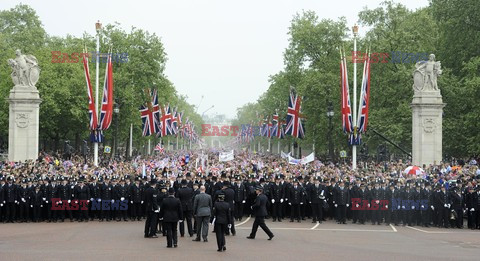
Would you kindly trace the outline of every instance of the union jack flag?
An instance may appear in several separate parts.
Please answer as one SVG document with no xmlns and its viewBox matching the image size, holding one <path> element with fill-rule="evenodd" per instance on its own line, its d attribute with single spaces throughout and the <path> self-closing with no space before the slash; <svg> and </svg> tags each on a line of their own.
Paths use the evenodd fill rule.
<svg viewBox="0 0 480 261">
<path fill-rule="evenodd" d="M 171 129 L 171 114 L 170 109 L 168 104 L 164 109 L 163 105 L 161 108 L 161 112 L 162 114 L 160 120 L 160 132 L 156 135 L 161 137 L 163 136 L 170 135 L 172 134 Z"/>
<path fill-rule="evenodd" d="M 341 106 L 342 122 L 342 126 L 344 133 L 350 134 L 350 144 L 353 144 L 355 139 L 354 136 L 354 131 L 352 121 L 352 116 L 350 99 L 349 90 L 348 80 L 347 63 L 346 59 L 345 54 L 341 52 L 341 61 L 340 65 L 341 81 Z"/>
<path fill-rule="evenodd" d="M 110 126 L 112 121 L 113 111 L 113 70 L 111 58 L 111 55 L 108 55 L 108 63 L 107 61 L 105 80 L 103 95 L 101 110 L 100 119 L 100 130 L 107 130 Z"/>
<path fill-rule="evenodd" d="M 172 114 L 171 115 L 171 131 L 173 135 L 176 135 L 178 132 L 178 120 L 176 108 L 175 108 Z"/>
<path fill-rule="evenodd" d="M 164 152 L 164 148 L 161 146 L 161 142 L 160 142 L 155 146 L 154 151 L 159 151 L 159 153 L 163 153 Z"/>
<path fill-rule="evenodd" d="M 364 64 L 362 85 L 360 101 L 358 110 L 357 129 L 358 133 L 357 144 L 360 144 L 360 140 L 361 134 L 367 132 L 368 115 L 369 105 L 370 83 L 370 59 L 368 54 Z"/>
<path fill-rule="evenodd" d="M 141 117 L 142 121 L 142 130 L 143 128 L 142 135 L 145 136 L 149 136 L 160 132 L 159 108 L 157 91 L 153 90 L 151 94 L 151 102 L 147 102 L 147 106 L 143 105 L 140 108 Z"/>
<path fill-rule="evenodd" d="M 90 77 L 88 62 L 88 58 L 85 54 L 83 57 L 83 64 L 86 82 L 87 86 L 87 90 L 89 106 L 89 129 L 92 131 L 97 129 L 98 126 L 97 119 L 98 121 L 95 105 L 92 88 Z M 87 53 L 86 50 L 85 53 Z"/>
<path fill-rule="evenodd" d="M 272 136 L 281 139 L 283 139 L 285 135 L 284 129 L 285 123 L 285 121 L 279 121 L 279 117 L 277 113 L 273 115 L 272 122 L 273 126 L 272 127 Z"/>
<path fill-rule="evenodd" d="M 290 135 L 297 138 L 304 138 L 305 135 L 304 128 L 302 121 L 302 117 L 300 113 L 301 107 L 301 102 L 302 98 L 292 92 L 290 94 L 287 115 L 287 121 L 286 119 L 287 124 L 285 132 L 285 134 Z"/>
</svg>

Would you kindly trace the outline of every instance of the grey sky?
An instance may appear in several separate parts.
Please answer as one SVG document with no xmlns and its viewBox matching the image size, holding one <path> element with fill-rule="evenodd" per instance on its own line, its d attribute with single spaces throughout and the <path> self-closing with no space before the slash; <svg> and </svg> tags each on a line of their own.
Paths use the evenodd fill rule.
<svg viewBox="0 0 480 261">
<path fill-rule="evenodd" d="M 233 118 L 236 114 L 236 109 L 246 103 L 255 101 L 268 87 L 268 77 L 283 69 L 283 52 L 288 44 L 288 28 L 294 14 L 306 10 L 313 10 L 322 18 L 336 19 L 344 15 L 352 26 L 358 18 L 358 12 L 366 6 L 370 8 L 378 7 L 381 0 L 338 0 L 334 1 L 310 0 L 174 0 L 145 1 L 141 0 L 130 1 L 112 0 L 105 1 L 95 0 L 69 1 L 1 0 L 0 10 L 9 9 L 21 2 L 29 5 L 35 9 L 49 35 L 64 36 L 68 34 L 79 36 L 85 31 L 94 35 L 94 24 L 98 19 L 104 24 L 118 22 L 127 31 L 133 26 L 155 33 L 162 38 L 168 57 L 166 76 L 173 82 L 179 93 L 188 95 L 190 103 L 198 105 L 203 94 L 205 96 L 198 111 L 200 114 L 211 106 L 216 106 L 206 114 L 219 113 Z M 427 6 L 429 0 L 405 0 L 399 1 L 411 9 Z"/>
</svg>

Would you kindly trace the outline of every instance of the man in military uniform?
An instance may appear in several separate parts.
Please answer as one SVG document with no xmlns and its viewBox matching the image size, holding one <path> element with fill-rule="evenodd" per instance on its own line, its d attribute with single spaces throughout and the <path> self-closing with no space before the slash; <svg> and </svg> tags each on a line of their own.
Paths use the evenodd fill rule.
<svg viewBox="0 0 480 261">
<path fill-rule="evenodd" d="M 278 222 L 282 222 L 282 204 L 284 201 L 285 195 L 285 191 L 284 187 L 280 182 L 280 178 L 278 175 L 275 179 L 275 183 L 269 188 L 271 188 L 271 192 L 270 193 L 273 207 L 272 208 L 272 212 L 273 222 L 276 222 L 278 219 Z"/>
<path fill-rule="evenodd" d="M 443 226 L 446 228 L 450 227 L 449 226 L 449 219 L 451 202 L 449 193 L 446 192 L 446 186 L 444 185 L 445 186 L 441 186 L 441 190 L 442 191 L 437 194 L 437 198 L 440 208 L 439 212 L 441 220 L 440 218 L 438 225 L 439 226 Z"/>
<path fill-rule="evenodd" d="M 90 194 L 89 187 L 84 184 L 84 179 L 85 178 L 81 177 L 78 182 L 77 186 L 74 187 L 74 198 L 77 204 L 79 204 L 78 217 L 78 222 L 84 222 L 82 221 L 88 222 L 88 205 L 90 198 Z M 88 203 L 83 203 L 83 202 L 87 202 Z"/>
<path fill-rule="evenodd" d="M 250 239 L 255 239 L 258 228 L 260 226 L 269 237 L 268 240 L 272 240 L 274 236 L 274 235 L 270 230 L 265 223 L 265 217 L 268 215 L 266 206 L 268 202 L 268 198 L 263 194 L 263 188 L 259 187 L 256 188 L 257 197 L 255 200 L 255 202 L 252 207 L 253 213 L 255 216 L 255 220 L 252 226 L 252 230 L 250 234 L 247 238 Z"/>
<path fill-rule="evenodd" d="M 323 187 L 320 183 L 320 179 L 321 178 L 317 177 L 314 184 L 310 186 L 309 185 L 308 194 L 308 198 L 309 202 L 311 205 L 313 217 L 312 223 L 316 223 L 317 222 L 321 223 L 323 218 L 322 206 L 325 199 L 325 191 Z"/>
<path fill-rule="evenodd" d="M 109 179 L 107 176 L 104 181 L 104 183 L 101 187 L 101 198 L 100 202 L 106 201 L 109 202 L 108 206 L 113 199 L 113 188 L 111 184 L 109 183 Z M 105 218 L 107 222 L 112 220 L 112 215 L 111 210 L 104 210 L 103 208 L 103 204 L 102 202 L 102 207 L 100 221 L 101 223 Z"/>
<path fill-rule="evenodd" d="M 377 205 L 379 205 L 378 209 L 372 210 L 372 219 L 371 221 L 373 226 L 376 222 L 379 226 L 380 225 L 382 221 L 382 212 L 380 204 L 380 200 L 382 200 L 383 199 L 382 190 L 380 186 L 379 182 L 375 182 L 374 187 L 371 192 L 370 195 L 372 201 Z"/>
<path fill-rule="evenodd" d="M 38 185 L 36 185 L 34 191 L 30 192 L 30 197 L 31 201 L 30 202 L 33 213 L 33 222 L 38 222 L 42 221 L 41 218 L 41 210 L 43 207 L 43 203 L 44 203 L 43 199 L 43 195 L 41 191 L 41 187 Z"/>
<path fill-rule="evenodd" d="M 451 223 L 452 228 L 456 227 L 459 228 L 463 228 L 463 211 L 465 203 L 463 196 L 461 192 L 460 188 L 456 187 L 453 193 L 451 193 L 451 211 L 456 213 L 456 217 L 454 221 L 453 219 Z"/>
<path fill-rule="evenodd" d="M 128 191 L 128 187 L 125 184 L 125 179 L 123 176 L 120 180 L 120 184 L 115 187 L 115 199 L 120 201 L 120 209 L 118 210 L 117 221 L 121 221 L 122 217 L 124 221 L 128 221 L 127 218 L 127 214 L 128 208 L 124 209 L 122 204 L 124 204 L 128 206 L 129 197 Z"/>
<path fill-rule="evenodd" d="M 95 217 L 96 218 L 100 219 L 101 215 L 101 210 L 95 209 L 97 210 L 92 210 L 92 206 L 93 206 L 92 202 L 94 201 L 98 202 L 98 200 L 101 200 L 101 185 L 97 182 L 97 178 L 96 176 L 92 176 L 90 185 L 88 184 L 90 192 L 90 214 L 89 212 L 90 220 L 93 221 Z"/>
<path fill-rule="evenodd" d="M 346 224 L 346 210 L 350 205 L 350 198 L 349 191 L 344 188 L 345 184 L 343 180 L 341 180 L 339 184 L 339 187 L 335 190 L 334 197 L 334 206 L 337 210 L 338 214 L 338 223 Z"/>
<path fill-rule="evenodd" d="M 57 222 L 58 212 L 58 210 L 52 210 L 52 206 L 57 205 L 58 205 L 58 201 L 56 201 L 58 198 L 58 189 L 57 182 L 55 177 L 53 177 L 49 180 L 50 184 L 46 186 L 46 191 L 45 202 L 47 210 L 47 214 L 48 222 Z"/>
<path fill-rule="evenodd" d="M 225 193 L 222 191 L 220 191 L 217 196 L 217 200 L 214 204 L 212 216 L 212 220 L 214 223 L 217 242 L 218 247 L 217 251 L 221 252 L 226 250 L 226 246 L 225 235 L 227 232 L 227 226 L 231 226 L 230 222 L 234 219 L 231 216 L 231 208 L 229 203 L 224 201 L 225 197 Z"/>
<path fill-rule="evenodd" d="M 147 218 L 145 223 L 144 236 L 146 238 L 157 238 L 156 232 L 157 228 L 158 213 L 160 212 L 160 208 L 158 205 L 158 191 L 156 188 L 157 182 L 155 178 L 150 181 L 150 187 L 145 190 L 145 202 L 147 213 Z"/>
<path fill-rule="evenodd" d="M 130 188 L 130 202 L 133 207 L 132 208 L 132 217 L 131 215 L 132 220 L 138 219 L 136 220 L 140 221 L 141 219 L 141 207 L 143 203 L 143 188 L 140 184 L 141 180 L 140 176 L 135 179 L 135 184 L 133 184 Z"/>
<path fill-rule="evenodd" d="M 6 205 L 5 197 L 4 192 L 5 194 L 5 178 L 1 173 L 0 175 L 0 222 L 5 222 L 5 216 L 4 218 L 5 212 L 4 208 L 5 209 L 6 208 L 5 203 Z"/>
<path fill-rule="evenodd" d="M 475 214 L 478 203 L 477 204 L 478 198 L 475 191 L 473 186 L 469 186 L 467 189 L 468 192 L 466 194 L 465 201 L 467 213 L 468 222 L 467 224 L 469 229 L 474 229 L 476 228 L 475 221 Z"/>
<path fill-rule="evenodd" d="M 65 177 L 61 177 L 60 179 L 62 183 L 62 184 L 58 186 L 58 195 L 61 200 L 62 200 L 62 205 L 65 201 L 69 204 L 71 203 L 72 195 L 73 191 L 70 190 L 70 184 L 69 186 L 68 181 Z M 67 214 L 69 218 L 72 223 L 73 219 L 72 212 L 69 207 L 66 207 L 65 210 L 58 210 L 58 214 L 60 219 L 61 219 L 61 222 L 64 222 L 65 217 Z"/>
<path fill-rule="evenodd" d="M 17 203 L 19 212 L 18 221 L 22 223 L 28 221 L 28 216 L 29 211 L 30 199 L 29 191 L 27 188 L 27 181 L 23 178 L 21 185 L 17 190 Z"/>
<path fill-rule="evenodd" d="M 14 177 L 10 176 L 7 179 L 7 185 L 5 186 L 4 199 L 6 206 L 6 216 L 7 222 L 12 223 L 14 223 L 15 218 L 15 214 L 17 199 L 17 188 L 15 184 L 13 184 L 13 178 Z"/>
<path fill-rule="evenodd" d="M 235 193 L 234 202 L 234 216 L 237 221 L 241 221 L 243 217 L 244 203 L 245 205 L 246 199 L 246 189 L 244 185 L 242 182 L 241 178 L 237 177 L 236 180 L 235 184 L 233 187 Z"/>
<path fill-rule="evenodd" d="M 294 222 L 294 219 L 298 220 L 296 221 L 301 223 L 300 218 L 300 205 L 303 205 L 304 199 L 303 187 L 299 186 L 299 181 L 295 179 L 292 186 L 289 191 L 289 204 L 291 207 L 291 213 L 290 222 Z"/>
</svg>

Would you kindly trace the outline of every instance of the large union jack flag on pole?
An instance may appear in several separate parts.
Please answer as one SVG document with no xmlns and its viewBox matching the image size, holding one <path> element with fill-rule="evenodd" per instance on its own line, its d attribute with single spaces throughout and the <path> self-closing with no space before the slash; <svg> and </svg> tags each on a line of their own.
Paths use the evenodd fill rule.
<svg viewBox="0 0 480 261">
<path fill-rule="evenodd" d="M 341 106 L 342 124 L 343 132 L 349 134 L 349 144 L 351 145 L 356 144 L 356 131 L 354 130 L 353 123 L 351 107 L 349 91 L 348 78 L 347 63 L 345 53 L 341 51 L 341 61 L 340 65 L 341 81 Z"/>
<path fill-rule="evenodd" d="M 142 136 L 149 136 L 160 132 L 159 108 L 157 91 L 153 90 L 150 97 L 151 101 L 147 102 L 147 106 L 143 105 L 140 108 L 141 117 L 142 121 Z"/>
<path fill-rule="evenodd" d="M 296 94 L 294 94 L 291 90 L 290 94 L 287 115 L 287 126 L 284 134 L 290 135 L 297 138 L 304 138 L 305 135 L 304 128 L 302 121 L 302 117 L 300 112 L 301 110 L 301 102 L 302 98 Z"/>
<path fill-rule="evenodd" d="M 83 64 L 86 82 L 87 86 L 87 90 L 89 106 L 89 129 L 92 131 L 96 130 L 98 126 L 98 122 L 94 99 L 93 96 L 93 91 L 91 83 L 89 70 L 88 61 L 88 57 L 85 55 L 83 55 Z M 87 53 L 86 49 L 84 49 L 84 53 Z"/>
<path fill-rule="evenodd" d="M 112 121 L 113 113 L 113 69 L 111 57 L 111 53 L 108 57 L 106 69 L 105 80 L 103 95 L 101 110 L 100 119 L 100 130 L 107 130 L 110 126 Z"/>
<path fill-rule="evenodd" d="M 364 62 L 363 77 L 362 81 L 360 101 L 358 110 L 357 127 L 358 133 L 357 144 L 360 144 L 361 140 L 361 134 L 366 132 L 367 128 L 368 118 L 369 103 L 370 85 L 370 54 L 368 53 L 365 61 Z"/>
</svg>

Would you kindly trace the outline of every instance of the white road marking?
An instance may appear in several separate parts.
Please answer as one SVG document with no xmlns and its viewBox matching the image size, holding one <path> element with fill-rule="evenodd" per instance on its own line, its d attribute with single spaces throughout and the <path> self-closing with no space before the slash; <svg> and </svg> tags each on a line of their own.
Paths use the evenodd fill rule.
<svg viewBox="0 0 480 261">
<path fill-rule="evenodd" d="M 321 223 L 317 222 L 316 225 L 309 229 L 313 230 L 317 228 L 320 224 Z"/>
<path fill-rule="evenodd" d="M 393 230 L 395 232 L 397 232 L 397 230 L 391 223 L 390 226 Z"/>
<path fill-rule="evenodd" d="M 235 225 L 235 228 L 242 225 L 246 223 L 250 220 L 251 217 L 249 216 L 246 220 L 240 223 Z"/>
<path fill-rule="evenodd" d="M 428 231 L 413 227 L 409 226 L 405 226 L 408 228 L 418 231 L 425 233 L 432 234 L 445 234 L 450 233 L 452 232 L 440 231 Z"/>
</svg>

